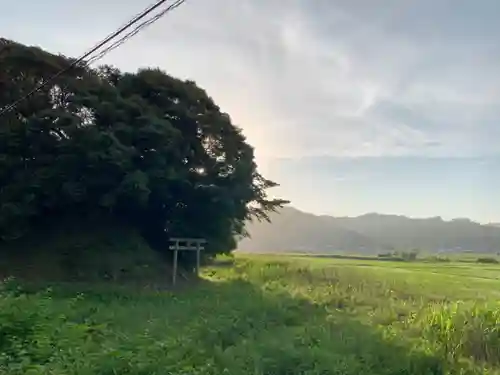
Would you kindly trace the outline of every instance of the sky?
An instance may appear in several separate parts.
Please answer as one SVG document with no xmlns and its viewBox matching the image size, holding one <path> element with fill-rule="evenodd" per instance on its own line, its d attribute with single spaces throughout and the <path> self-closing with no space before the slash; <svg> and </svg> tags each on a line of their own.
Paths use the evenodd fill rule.
<svg viewBox="0 0 500 375">
<path fill-rule="evenodd" d="M 203 87 L 242 130 L 254 147 L 261 172 L 281 185 L 270 194 L 291 200 L 293 206 L 312 213 L 351 216 L 372 212 L 422 217 L 440 216 L 444 218 L 467 217 L 480 222 L 500 222 L 500 22 L 500 0 L 189 0 L 101 61 L 129 71 L 146 66 L 158 67 L 175 76 L 193 80 Z M 0 0 L 0 36 L 71 56 L 78 56 L 150 4 L 152 0 L 124 0 L 119 3 L 109 0 L 48 0 L 31 3 L 26 13 L 26 3 Z"/>
</svg>

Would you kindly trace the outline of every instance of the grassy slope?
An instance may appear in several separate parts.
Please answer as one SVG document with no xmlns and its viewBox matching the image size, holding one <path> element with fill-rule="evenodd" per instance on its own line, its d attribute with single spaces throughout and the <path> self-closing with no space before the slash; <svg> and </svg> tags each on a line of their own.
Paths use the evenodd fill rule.
<svg viewBox="0 0 500 375">
<path fill-rule="evenodd" d="M 205 269 L 203 282 L 196 288 L 174 292 L 134 292 L 121 289 L 96 291 L 77 296 L 66 288 L 52 290 L 50 299 L 36 294 L 26 297 L 4 296 L 0 303 L 0 329 L 5 332 L 5 321 L 15 316 L 22 328 L 36 322 L 38 329 L 32 332 L 27 330 L 31 344 L 15 343 L 1 351 L 14 353 L 8 358 L 0 357 L 4 367 L 0 373 L 25 374 L 28 362 L 45 363 L 40 367 L 32 367 L 31 374 L 266 374 L 366 374 L 455 374 L 494 373 L 500 359 L 499 332 L 500 317 L 495 304 L 500 288 L 500 267 L 453 263 L 443 265 L 412 263 L 251 256 L 238 258 L 234 266 L 222 265 Z M 20 358 L 16 357 L 19 345 L 27 350 Z M 25 365 L 17 370 L 14 366 L 24 358 Z M 57 354 L 51 349 L 53 344 L 61 348 Z M 490 370 L 483 370 L 482 362 Z"/>
<path fill-rule="evenodd" d="M 152 280 L 169 271 L 164 261 L 157 252 L 150 248 L 144 239 L 136 230 L 107 217 L 91 217 L 86 219 L 66 217 L 53 222 L 49 221 L 32 233 L 17 240 L 6 242 L 0 242 L 0 277 L 11 276 L 24 280 L 39 281 L 90 281 L 94 282 L 112 280 L 123 282 L 141 281 L 147 277 Z"/>
</svg>

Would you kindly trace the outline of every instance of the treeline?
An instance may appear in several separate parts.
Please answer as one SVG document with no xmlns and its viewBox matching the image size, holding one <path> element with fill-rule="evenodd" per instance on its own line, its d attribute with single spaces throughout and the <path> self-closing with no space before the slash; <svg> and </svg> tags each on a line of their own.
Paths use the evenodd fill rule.
<svg viewBox="0 0 500 375">
<path fill-rule="evenodd" d="M 268 213 L 283 205 L 284 201 L 267 198 L 266 190 L 276 185 L 258 172 L 253 150 L 238 127 L 231 120 L 195 82 L 176 79 L 158 69 L 147 68 L 131 74 L 106 65 L 92 70 L 84 64 L 78 64 L 51 81 L 54 74 L 69 67 L 73 59 L 0 38 L 0 110 L 27 94 L 34 86 L 46 82 L 45 86 L 0 117 L 0 248 L 13 241 L 31 236 L 41 228 L 56 227 L 69 218 L 110 217 L 139 232 L 152 248 L 162 252 L 166 251 L 168 236 L 205 237 L 208 241 L 207 254 L 226 253 L 236 248 L 235 238 L 244 234 L 244 222 L 250 218 L 266 219 Z"/>
</svg>

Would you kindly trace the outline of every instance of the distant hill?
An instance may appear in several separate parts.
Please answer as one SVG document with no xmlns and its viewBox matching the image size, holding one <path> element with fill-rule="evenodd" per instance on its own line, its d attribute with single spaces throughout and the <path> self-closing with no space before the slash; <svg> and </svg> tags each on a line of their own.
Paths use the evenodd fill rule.
<svg viewBox="0 0 500 375">
<path fill-rule="evenodd" d="M 245 251 L 274 252 L 309 252 L 316 253 L 339 252 L 349 252 L 365 254 L 374 254 L 384 251 L 416 249 L 435 252 L 468 251 L 483 253 L 496 252 L 500 251 L 500 228 L 495 225 L 482 225 L 467 219 L 456 219 L 446 222 L 439 217 L 424 219 L 417 219 L 395 215 L 368 214 L 356 217 L 336 217 L 306 213 L 291 207 L 286 207 L 279 212 L 271 215 L 272 223 L 262 222 L 251 222 L 246 226 L 252 238 L 243 239 L 239 245 L 239 249 Z"/>
</svg>

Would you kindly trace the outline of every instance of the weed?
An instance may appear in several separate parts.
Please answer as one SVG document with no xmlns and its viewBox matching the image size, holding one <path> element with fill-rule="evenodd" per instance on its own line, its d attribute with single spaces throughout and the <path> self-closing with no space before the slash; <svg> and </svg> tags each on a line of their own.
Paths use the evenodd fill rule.
<svg viewBox="0 0 500 375">
<path fill-rule="evenodd" d="M 233 262 L 203 269 L 204 280 L 191 289 L 173 292 L 134 288 L 118 288 L 103 284 L 81 286 L 56 283 L 51 290 L 37 290 L 31 285 L 29 292 L 11 279 L 0 293 L 0 374 L 60 375 L 69 373 L 77 375 L 102 374 L 177 374 L 184 375 L 209 374 L 259 375 L 302 374 L 388 375 L 405 374 L 500 374 L 500 310 L 495 302 L 500 281 L 496 277 L 500 269 L 490 264 L 488 269 L 476 264 L 401 262 L 334 259 L 317 259 L 237 256 Z"/>
</svg>

